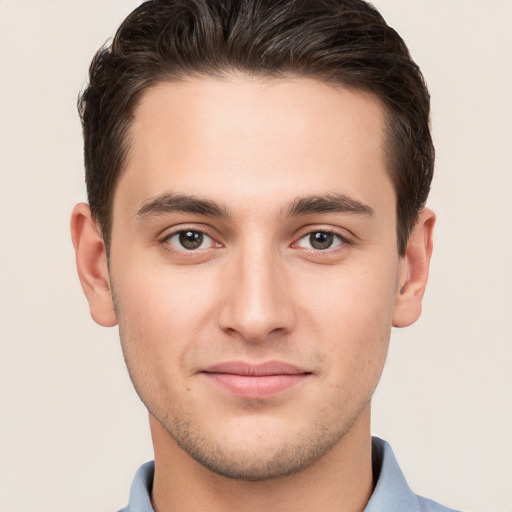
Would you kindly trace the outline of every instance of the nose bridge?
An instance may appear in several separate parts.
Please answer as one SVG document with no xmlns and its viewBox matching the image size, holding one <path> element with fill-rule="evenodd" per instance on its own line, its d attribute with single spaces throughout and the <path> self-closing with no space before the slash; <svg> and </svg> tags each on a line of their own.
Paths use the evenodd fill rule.
<svg viewBox="0 0 512 512">
<path fill-rule="evenodd" d="M 247 341 L 259 341 L 265 339 L 272 333 L 280 332 L 285 333 L 291 330 L 295 321 L 293 304 L 288 293 L 289 289 L 286 285 L 286 274 L 281 256 L 268 240 L 263 239 L 257 240 L 252 239 L 244 242 L 233 253 L 229 267 L 229 281 L 220 314 L 221 326 L 224 330 L 235 331 Z"/>
</svg>

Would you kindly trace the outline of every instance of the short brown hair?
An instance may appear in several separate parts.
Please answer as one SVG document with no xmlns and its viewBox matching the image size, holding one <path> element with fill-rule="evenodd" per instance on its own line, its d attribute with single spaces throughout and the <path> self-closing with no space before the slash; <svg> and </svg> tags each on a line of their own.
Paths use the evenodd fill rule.
<svg viewBox="0 0 512 512">
<path fill-rule="evenodd" d="M 90 67 L 89 84 L 80 95 L 78 104 L 83 127 L 87 191 L 92 214 L 99 224 L 108 250 L 110 238 L 114 189 L 125 164 L 128 142 L 127 135 L 136 105 L 147 88 L 159 82 L 183 79 L 194 76 L 218 76 L 234 71 L 252 76 L 271 77 L 302 76 L 376 94 L 386 109 L 388 168 L 397 196 L 397 233 L 399 254 L 404 256 L 409 234 L 427 198 L 433 173 L 434 151 L 429 126 L 430 97 L 422 75 L 401 38 L 372 5 L 361 0 L 153 0 L 145 2 L 132 12 L 120 26 L 111 44 L 97 51 Z"/>
</svg>

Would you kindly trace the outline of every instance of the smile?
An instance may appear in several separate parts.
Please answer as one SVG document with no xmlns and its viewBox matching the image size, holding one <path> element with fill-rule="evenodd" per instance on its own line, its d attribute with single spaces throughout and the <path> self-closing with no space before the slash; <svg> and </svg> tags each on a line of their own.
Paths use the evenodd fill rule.
<svg viewBox="0 0 512 512">
<path fill-rule="evenodd" d="M 259 400 L 275 396 L 296 386 L 312 375 L 312 373 L 287 363 L 273 361 L 261 364 L 251 364 L 240 362 L 228 362 L 215 365 L 201 372 L 214 384 L 240 398 Z"/>
</svg>

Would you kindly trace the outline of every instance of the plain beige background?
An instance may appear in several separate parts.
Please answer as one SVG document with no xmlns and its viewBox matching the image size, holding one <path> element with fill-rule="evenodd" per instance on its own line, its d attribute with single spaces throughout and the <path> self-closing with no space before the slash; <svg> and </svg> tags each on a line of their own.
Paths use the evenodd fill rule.
<svg viewBox="0 0 512 512">
<path fill-rule="evenodd" d="M 102 329 L 92 322 L 76 275 L 68 225 L 72 204 L 85 199 L 80 126 L 74 103 L 94 51 L 111 35 L 124 16 L 139 2 L 126 0 L 0 0 L 0 512 L 111 512 L 126 504 L 130 482 L 138 465 L 153 457 L 146 413 L 132 389 L 124 367 L 116 329 Z M 438 155 L 430 206 L 439 213 L 432 270 L 422 319 L 414 327 L 394 333 L 387 367 L 375 398 L 373 431 L 390 441 L 413 490 L 453 506 L 477 512 L 512 512 L 512 238 L 510 202 L 512 187 L 512 0 L 381 0 L 376 3 L 390 23 L 402 34 L 427 78 L 433 98 L 433 129 Z"/>
</svg>

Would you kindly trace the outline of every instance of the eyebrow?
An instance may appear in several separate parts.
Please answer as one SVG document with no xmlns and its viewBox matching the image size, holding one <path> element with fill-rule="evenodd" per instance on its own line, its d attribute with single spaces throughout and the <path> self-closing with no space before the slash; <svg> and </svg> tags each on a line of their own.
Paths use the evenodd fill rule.
<svg viewBox="0 0 512 512">
<path fill-rule="evenodd" d="M 165 193 L 145 201 L 135 215 L 140 219 L 176 212 L 188 213 L 225 218 L 230 216 L 228 208 L 212 200 L 189 195 Z M 330 193 L 323 195 L 299 196 L 286 208 L 282 210 L 282 216 L 291 217 L 328 213 L 346 213 L 373 216 L 374 212 L 371 207 L 357 200 L 343 194 Z"/>
<path fill-rule="evenodd" d="M 374 212 L 371 207 L 357 200 L 343 194 L 330 193 L 322 195 L 303 196 L 295 199 L 288 209 L 285 214 L 286 217 L 300 216 L 319 213 L 343 213 L 356 214 L 368 216 L 373 216 Z"/>
<path fill-rule="evenodd" d="M 155 216 L 176 212 L 191 213 L 201 215 L 221 217 L 228 217 L 229 213 L 226 207 L 208 199 L 199 198 L 195 196 L 169 193 L 165 193 L 144 202 L 140 209 L 137 211 L 136 216 L 141 219 L 151 216 Z"/>
</svg>

